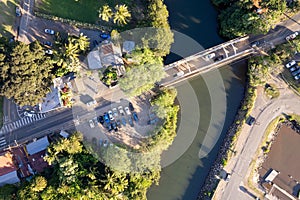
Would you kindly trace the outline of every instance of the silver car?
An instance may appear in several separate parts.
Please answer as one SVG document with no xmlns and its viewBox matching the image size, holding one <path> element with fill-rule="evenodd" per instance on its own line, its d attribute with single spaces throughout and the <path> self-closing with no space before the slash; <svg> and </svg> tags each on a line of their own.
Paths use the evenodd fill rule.
<svg viewBox="0 0 300 200">
<path fill-rule="evenodd" d="M 113 108 L 112 110 L 113 114 L 114 117 L 118 117 L 118 113 L 117 108 Z"/>
<path fill-rule="evenodd" d="M 111 121 L 115 120 L 114 119 L 113 114 L 111 110 L 109 110 L 108 113 L 110 120 Z"/>
<path fill-rule="evenodd" d="M 125 107 L 124 109 L 127 115 L 131 115 L 131 113 L 128 107 Z"/>
</svg>

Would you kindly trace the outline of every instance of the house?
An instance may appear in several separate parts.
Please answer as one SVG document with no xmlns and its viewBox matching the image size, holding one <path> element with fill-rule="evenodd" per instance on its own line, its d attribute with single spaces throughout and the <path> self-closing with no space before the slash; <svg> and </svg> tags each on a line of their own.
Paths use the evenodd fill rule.
<svg viewBox="0 0 300 200">
<path fill-rule="evenodd" d="M 41 151 L 46 150 L 49 145 L 49 142 L 47 136 L 44 137 L 39 139 L 33 142 L 26 145 L 26 149 L 27 153 L 29 156 L 37 153 Z"/>
<path fill-rule="evenodd" d="M 20 180 L 17 174 L 17 169 L 13 162 L 13 157 L 11 153 L 7 151 L 0 153 L 0 186 L 2 186 L 6 184 L 13 184 L 19 182 Z"/>
</svg>

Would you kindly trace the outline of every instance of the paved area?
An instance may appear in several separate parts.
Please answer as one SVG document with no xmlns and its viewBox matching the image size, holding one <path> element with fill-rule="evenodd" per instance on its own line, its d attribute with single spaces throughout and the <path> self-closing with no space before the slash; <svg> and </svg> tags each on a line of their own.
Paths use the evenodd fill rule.
<svg viewBox="0 0 300 200">
<path fill-rule="evenodd" d="M 255 152 L 259 146 L 261 142 L 262 137 L 269 123 L 275 118 L 283 112 L 286 113 L 291 113 L 300 114 L 300 108 L 299 97 L 292 92 L 282 81 L 278 81 L 280 82 L 280 98 L 272 100 L 268 100 L 265 96 L 262 89 L 258 90 L 258 96 L 253 110 L 251 115 L 255 117 L 259 125 L 249 126 L 245 124 L 242 131 L 237 144 L 236 149 L 237 153 L 229 162 L 225 169 L 227 172 L 232 173 L 231 179 L 227 182 L 221 180 L 216 193 L 214 199 L 230 200 L 241 199 L 253 199 L 250 195 L 240 190 L 240 186 L 244 185 L 243 183 L 247 181 L 246 176 L 249 166 L 253 158 Z"/>
</svg>

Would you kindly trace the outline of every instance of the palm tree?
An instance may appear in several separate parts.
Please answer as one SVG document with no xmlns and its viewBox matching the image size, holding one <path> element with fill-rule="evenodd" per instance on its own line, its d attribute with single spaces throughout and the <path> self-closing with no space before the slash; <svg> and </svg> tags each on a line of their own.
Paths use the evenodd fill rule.
<svg viewBox="0 0 300 200">
<path fill-rule="evenodd" d="M 83 34 L 82 32 L 77 40 L 79 47 L 80 50 L 84 52 L 87 50 L 90 44 L 89 39 L 87 36 L 83 35 Z"/>
<path fill-rule="evenodd" d="M 103 7 L 99 9 L 99 16 L 103 21 L 107 21 L 108 22 L 112 16 L 113 14 L 112 10 L 108 5 L 104 5 Z"/>
<path fill-rule="evenodd" d="M 115 12 L 113 22 L 118 24 L 121 25 L 127 24 L 127 23 L 131 17 L 131 15 L 129 11 L 127 6 L 123 4 L 124 5 L 116 5 L 115 10 L 116 8 L 116 14 Z"/>
</svg>

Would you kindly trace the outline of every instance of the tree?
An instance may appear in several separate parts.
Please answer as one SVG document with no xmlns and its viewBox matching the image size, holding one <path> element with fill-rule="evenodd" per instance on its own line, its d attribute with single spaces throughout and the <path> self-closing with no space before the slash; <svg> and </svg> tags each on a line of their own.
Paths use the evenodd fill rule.
<svg viewBox="0 0 300 200">
<path fill-rule="evenodd" d="M 113 22 L 118 24 L 119 25 L 123 25 L 127 24 L 131 17 L 131 15 L 129 11 L 128 12 L 128 8 L 127 6 L 123 4 L 124 5 L 116 5 L 115 10 L 116 8 L 116 13 L 115 11 Z"/>
<path fill-rule="evenodd" d="M 47 180 L 42 176 L 36 176 L 33 180 L 31 184 L 31 190 L 35 192 L 40 192 L 44 190 L 46 188 L 47 184 Z"/>
<path fill-rule="evenodd" d="M 155 83 L 161 80 L 165 75 L 163 67 L 162 59 L 156 56 L 150 49 L 144 49 L 133 53 L 133 59 L 135 63 L 123 77 L 119 79 L 119 84 L 121 89 L 130 96 L 137 96 L 153 88 Z"/>
<path fill-rule="evenodd" d="M 9 99 L 13 99 L 17 104 L 22 106 L 27 105 L 31 105 L 33 106 L 41 102 L 44 97 L 50 92 L 50 87 L 52 83 L 53 75 L 52 77 L 51 71 L 53 67 L 51 59 L 47 56 L 45 56 L 44 50 L 38 42 L 34 42 L 29 45 L 17 42 L 10 48 L 5 49 L 6 53 L 0 51 L 0 93 L 5 96 Z"/>
<path fill-rule="evenodd" d="M 103 7 L 99 9 L 99 17 L 104 21 L 108 22 L 111 18 L 113 15 L 112 9 L 107 5 L 103 5 L 105 6 L 101 6 Z"/>
</svg>

